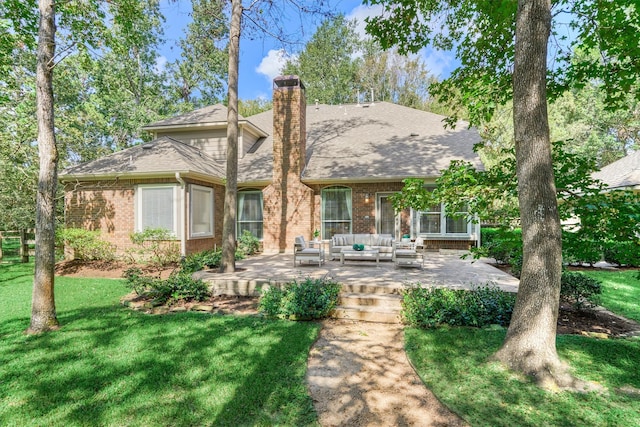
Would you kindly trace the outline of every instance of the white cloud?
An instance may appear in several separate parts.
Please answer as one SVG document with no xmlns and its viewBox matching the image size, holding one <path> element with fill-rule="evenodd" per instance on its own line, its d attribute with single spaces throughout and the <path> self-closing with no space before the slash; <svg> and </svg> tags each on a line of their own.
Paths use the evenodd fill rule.
<svg viewBox="0 0 640 427">
<path fill-rule="evenodd" d="M 259 74 L 264 75 L 270 83 L 275 77 L 281 74 L 281 71 L 287 61 L 293 57 L 281 49 L 279 50 L 271 49 L 268 53 L 262 60 L 255 70 Z"/>
<path fill-rule="evenodd" d="M 420 52 L 429 72 L 440 79 L 447 78 L 451 73 L 459 64 L 459 62 L 455 56 L 455 54 L 449 51 L 436 50 L 429 48 L 424 48 Z"/>
<path fill-rule="evenodd" d="M 359 36 L 364 38 L 369 36 L 365 31 L 365 18 L 373 16 L 378 16 L 382 14 L 383 9 L 381 5 L 372 6 L 361 5 L 354 8 L 350 13 L 346 15 L 346 20 L 351 20 L 356 19 L 356 27 L 355 29 Z"/>
<path fill-rule="evenodd" d="M 160 74 L 165 71 L 168 60 L 165 56 L 159 56 L 156 58 L 155 65 L 155 70 L 157 74 Z"/>
</svg>

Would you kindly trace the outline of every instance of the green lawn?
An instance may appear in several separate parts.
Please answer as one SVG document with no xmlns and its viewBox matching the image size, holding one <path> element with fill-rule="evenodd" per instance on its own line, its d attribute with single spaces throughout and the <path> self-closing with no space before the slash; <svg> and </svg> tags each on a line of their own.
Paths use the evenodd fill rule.
<svg viewBox="0 0 640 427">
<path fill-rule="evenodd" d="M 33 264 L 0 265 L 0 420 L 0 425 L 66 426 L 95 425 L 107 426 L 204 425 L 315 425 L 317 420 L 304 380 L 308 352 L 318 333 L 319 325 L 311 322 L 270 321 L 249 317 L 213 316 L 204 314 L 184 313 L 161 316 L 150 316 L 121 307 L 118 300 L 127 291 L 120 280 L 56 278 L 56 304 L 62 328 L 58 331 L 37 336 L 23 335 L 29 320 Z"/>
<path fill-rule="evenodd" d="M 576 376 L 582 379 L 597 382 L 607 390 L 603 394 L 547 393 L 527 381 L 522 381 L 493 363 L 487 363 L 488 359 L 499 347 L 504 339 L 505 330 L 484 330 L 469 328 L 440 328 L 433 330 L 406 329 L 405 335 L 407 352 L 427 386 L 449 407 L 475 426 L 640 426 L 640 338 L 601 340 L 577 336 L 558 336 L 557 345 L 561 357 L 570 364 Z M 619 314 L 640 321 L 640 280 L 636 279 L 637 271 L 597 271 L 585 273 L 603 282 L 602 305 Z"/>
<path fill-rule="evenodd" d="M 585 271 L 584 273 L 603 282 L 603 292 L 601 300 L 601 305 L 618 314 L 633 320 L 640 322 L 640 281 L 638 278 L 639 270 L 601 271 Z"/>
</svg>

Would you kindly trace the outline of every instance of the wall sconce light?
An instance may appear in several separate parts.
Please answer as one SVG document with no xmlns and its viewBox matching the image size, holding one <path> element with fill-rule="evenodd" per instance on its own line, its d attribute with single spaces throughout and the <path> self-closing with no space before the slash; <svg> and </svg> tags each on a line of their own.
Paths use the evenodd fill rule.
<svg viewBox="0 0 640 427">
<path fill-rule="evenodd" d="M 370 200 L 370 195 L 369 193 L 365 193 L 365 203 L 368 203 Z"/>
</svg>

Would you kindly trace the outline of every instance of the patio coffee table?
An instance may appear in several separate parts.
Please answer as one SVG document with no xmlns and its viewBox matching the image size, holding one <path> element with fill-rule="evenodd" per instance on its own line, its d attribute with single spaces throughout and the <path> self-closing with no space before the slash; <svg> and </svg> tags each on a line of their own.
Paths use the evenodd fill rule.
<svg viewBox="0 0 640 427">
<path fill-rule="evenodd" d="M 379 248 L 372 248 L 368 249 L 365 249 L 361 251 L 357 251 L 352 249 L 342 249 L 340 255 L 341 265 L 344 265 L 345 257 L 353 258 L 370 259 L 375 258 L 376 262 L 376 267 L 380 266 L 379 265 Z"/>
</svg>

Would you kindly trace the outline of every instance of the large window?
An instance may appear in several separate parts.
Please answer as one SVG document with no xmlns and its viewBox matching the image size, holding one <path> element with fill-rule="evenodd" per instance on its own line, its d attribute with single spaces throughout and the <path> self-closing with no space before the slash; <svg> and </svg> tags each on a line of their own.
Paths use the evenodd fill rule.
<svg viewBox="0 0 640 427">
<path fill-rule="evenodd" d="M 179 237 L 179 233 L 178 196 L 178 187 L 174 185 L 141 185 L 137 187 L 136 198 L 136 231 L 142 231 L 148 228 L 162 228 L 170 231 L 174 236 Z"/>
<path fill-rule="evenodd" d="M 238 237 L 242 235 L 245 230 L 250 231 L 253 235 L 259 239 L 263 239 L 263 193 L 259 190 L 248 190 L 244 191 L 238 192 L 238 202 L 237 229 Z"/>
<path fill-rule="evenodd" d="M 330 187 L 322 190 L 322 239 L 329 239 L 335 234 L 351 233 L 352 225 L 352 193 L 350 188 L 340 187 Z"/>
<path fill-rule="evenodd" d="M 467 210 L 457 212 L 453 215 L 447 215 L 443 204 L 436 204 L 431 206 L 426 211 L 418 212 L 419 218 L 418 224 L 419 228 L 418 233 L 425 235 L 470 235 L 470 224 L 466 219 Z"/>
<path fill-rule="evenodd" d="M 214 196 L 212 188 L 195 185 L 190 185 L 190 237 L 209 237 L 214 235 Z"/>
</svg>

